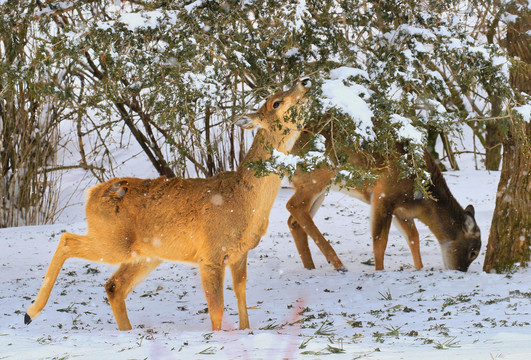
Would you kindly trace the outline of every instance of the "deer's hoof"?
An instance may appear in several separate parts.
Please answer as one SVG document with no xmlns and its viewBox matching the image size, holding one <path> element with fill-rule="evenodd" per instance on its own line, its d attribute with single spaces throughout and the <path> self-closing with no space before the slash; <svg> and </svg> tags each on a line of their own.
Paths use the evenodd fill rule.
<svg viewBox="0 0 531 360">
<path fill-rule="evenodd" d="M 345 267 L 341 267 L 343 268 L 336 269 L 336 271 L 344 274 L 344 273 L 348 272 L 348 269 Z"/>
<path fill-rule="evenodd" d="M 24 323 L 27 325 L 31 323 L 32 321 L 31 317 L 26 313 L 25 314 L 24 319 Z"/>
</svg>

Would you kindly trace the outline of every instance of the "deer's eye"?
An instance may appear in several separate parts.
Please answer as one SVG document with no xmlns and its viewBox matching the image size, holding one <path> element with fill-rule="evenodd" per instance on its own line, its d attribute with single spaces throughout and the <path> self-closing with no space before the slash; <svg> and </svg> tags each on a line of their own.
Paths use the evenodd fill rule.
<svg viewBox="0 0 531 360">
<path fill-rule="evenodd" d="M 279 107 L 282 102 L 281 101 L 277 101 L 273 103 L 273 108 L 275 108 L 275 109 Z"/>
</svg>

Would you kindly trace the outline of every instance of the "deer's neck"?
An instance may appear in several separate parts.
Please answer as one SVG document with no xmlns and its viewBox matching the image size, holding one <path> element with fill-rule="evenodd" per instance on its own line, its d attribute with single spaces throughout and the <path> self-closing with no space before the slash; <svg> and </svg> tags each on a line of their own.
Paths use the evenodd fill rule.
<svg viewBox="0 0 531 360">
<path fill-rule="evenodd" d="M 435 235 L 439 242 L 444 242 L 445 240 L 455 238 L 456 231 L 462 226 L 465 218 L 464 211 L 451 192 L 438 166 L 432 156 L 426 150 L 424 157 L 426 164 L 426 169 L 430 174 L 432 184 L 427 188 L 432 198 L 416 198 L 408 204 L 406 211 L 402 212 L 400 208 L 395 209 L 397 215 L 407 217 L 417 218 L 423 223 L 429 227 L 431 232 Z"/>
<path fill-rule="evenodd" d="M 283 134 L 275 132 L 270 132 L 263 129 L 259 129 L 255 136 L 253 143 L 246 156 L 243 163 L 260 160 L 264 160 L 269 158 L 271 154 L 271 147 L 281 152 L 286 153 L 290 152 L 299 136 L 300 132 L 298 131 L 293 131 L 287 134 Z"/>
<path fill-rule="evenodd" d="M 266 176 L 260 177 L 255 176 L 255 171 L 246 167 L 249 162 L 269 159 L 271 155 L 271 147 L 285 153 L 290 151 L 299 135 L 298 130 L 286 135 L 284 134 L 273 133 L 260 129 L 255 136 L 253 143 L 242 163 L 238 171 L 242 179 L 247 185 L 250 190 L 271 192 L 274 191 L 274 198 L 280 186 L 281 178 L 278 174 L 270 174 Z M 263 188 L 269 188 L 264 190 Z"/>
<path fill-rule="evenodd" d="M 448 240 L 455 238 L 457 230 L 462 226 L 463 222 L 462 218 L 464 210 L 461 209 L 458 213 L 453 212 L 444 204 L 440 204 L 433 200 L 425 200 L 426 204 L 420 212 L 418 218 L 423 223 L 427 226 L 440 243 L 443 243 Z"/>
<path fill-rule="evenodd" d="M 434 199 L 427 199 L 423 200 L 427 209 L 419 218 L 423 223 L 427 225 L 436 237 L 441 241 L 448 238 L 453 238 L 456 230 L 463 225 L 464 219 L 464 211 L 451 192 L 444 178 L 440 169 L 431 155 L 425 150 L 425 159 L 426 165 L 431 177 L 432 184 L 428 189 Z"/>
<path fill-rule="evenodd" d="M 425 149 L 424 153 L 424 157 L 427 169 L 430 174 L 432 184 L 430 186 L 428 190 L 436 200 L 436 206 L 440 209 L 444 209 L 445 217 L 449 217 L 456 221 L 462 220 L 464 213 L 463 209 L 451 192 L 447 184 L 439 167 L 436 163 L 434 158 Z"/>
</svg>

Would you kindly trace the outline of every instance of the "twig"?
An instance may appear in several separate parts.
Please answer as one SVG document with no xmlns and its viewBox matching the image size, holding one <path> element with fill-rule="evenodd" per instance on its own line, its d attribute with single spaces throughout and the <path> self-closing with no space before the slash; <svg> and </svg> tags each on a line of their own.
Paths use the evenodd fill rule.
<svg viewBox="0 0 531 360">
<path fill-rule="evenodd" d="M 466 122 L 478 121 L 482 122 L 483 121 L 498 120 L 507 119 L 513 117 L 510 115 L 506 115 L 504 116 L 500 116 L 485 118 L 475 118 L 462 120 Z M 458 123 L 462 121 L 460 120 L 459 121 L 455 121 L 452 123 Z"/>
<path fill-rule="evenodd" d="M 103 168 L 87 164 L 79 164 L 77 165 L 72 165 L 58 166 L 46 168 L 39 169 L 38 172 L 39 174 L 44 173 L 55 171 L 67 170 L 72 169 L 79 169 L 92 170 L 105 171 L 105 169 Z"/>
</svg>

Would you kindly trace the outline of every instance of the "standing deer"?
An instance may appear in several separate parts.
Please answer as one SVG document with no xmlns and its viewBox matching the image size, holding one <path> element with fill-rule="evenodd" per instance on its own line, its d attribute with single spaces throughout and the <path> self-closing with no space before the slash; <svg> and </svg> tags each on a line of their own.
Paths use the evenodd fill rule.
<svg viewBox="0 0 531 360">
<path fill-rule="evenodd" d="M 387 244 L 390 226 L 393 218 L 396 225 L 406 237 L 412 255 L 415 268 L 420 270 L 423 266 L 419 246 L 419 235 L 414 222 L 415 217 L 426 224 L 438 240 L 441 247 L 445 268 L 466 272 L 470 264 L 478 255 L 481 244 L 480 231 L 474 218 L 474 207 L 470 205 L 463 209 L 451 193 L 436 162 L 428 151 L 424 150 L 425 170 L 430 174 L 431 184 L 428 189 L 432 197 L 424 197 L 415 192 L 413 178 L 399 178 L 400 171 L 395 159 L 389 161 L 377 160 L 376 164 L 370 164 L 368 154 L 351 149 L 342 149 L 348 156 L 348 161 L 353 165 L 364 167 L 375 165 L 380 169 L 378 178 L 371 187 L 368 183 L 364 188 L 357 188 L 333 185 L 333 189 L 345 192 L 371 205 L 372 211 L 371 225 L 375 270 L 384 270 L 384 255 Z M 330 166 L 323 166 L 311 172 L 296 171 L 291 182 L 296 191 L 287 203 L 287 208 L 291 215 L 287 221 L 304 267 L 308 269 L 315 269 L 308 243 L 308 235 L 313 239 L 328 261 L 336 270 L 345 271 L 345 267 L 332 247 L 319 230 L 312 219 L 324 199 L 326 187 L 337 174 Z M 302 134 L 291 152 L 298 153 L 310 144 L 308 132 Z M 331 155 L 334 147 L 331 132 L 327 130 L 322 132 L 325 140 L 327 154 Z"/>
<path fill-rule="evenodd" d="M 302 121 L 301 116 L 288 116 L 288 110 L 296 106 L 305 94 L 310 84 L 308 78 L 295 83 L 291 89 L 274 94 L 257 112 L 245 115 L 235 123 L 245 129 L 260 128 L 256 134 L 252 145 L 242 164 L 236 171 L 220 173 L 210 178 L 203 179 L 159 178 L 152 180 L 132 178 L 115 178 L 91 188 L 86 205 L 88 232 L 84 236 L 68 233 L 63 234 L 35 300 L 25 315 L 25 323 L 29 324 L 44 308 L 59 272 L 66 259 L 73 257 L 112 264 L 121 264 L 105 285 L 110 305 L 120 330 L 132 329 L 127 313 L 125 301 L 128 294 L 138 285 L 164 260 L 198 263 L 213 330 L 221 330 L 224 306 L 223 291 L 225 267 L 229 266 L 232 274 L 234 291 L 237 299 L 240 330 L 249 327 L 246 299 L 247 255 L 249 250 L 257 246 L 262 236 L 266 233 L 269 215 L 281 183 L 280 177 L 274 174 L 259 178 L 255 176 L 254 171 L 247 168 L 246 163 L 267 157 L 269 153 L 268 146 L 272 146 L 282 152 L 289 152 L 297 139 Z"/>
</svg>

